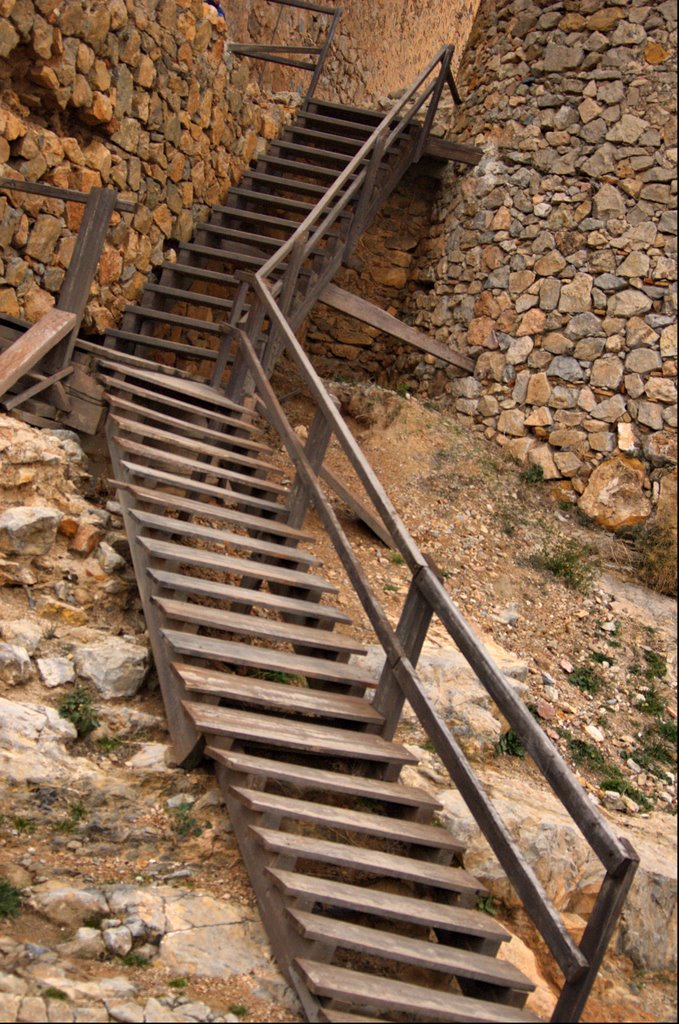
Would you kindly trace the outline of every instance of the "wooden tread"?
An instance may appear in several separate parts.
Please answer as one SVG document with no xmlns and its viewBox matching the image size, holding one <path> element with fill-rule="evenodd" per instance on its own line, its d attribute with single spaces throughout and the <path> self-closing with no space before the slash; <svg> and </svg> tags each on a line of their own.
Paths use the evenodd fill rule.
<svg viewBox="0 0 679 1024">
<path fill-rule="evenodd" d="M 155 336 L 136 332 L 116 329 L 109 329 L 106 336 L 149 348 L 172 352 L 176 354 L 194 358 L 198 360 L 204 359 L 215 362 L 218 354 L 216 350 L 206 348 L 191 344 L 186 344 Z"/>
<path fill-rule="evenodd" d="M 424 790 L 395 782 L 386 782 L 379 779 L 350 774 L 265 758 L 233 751 L 224 751 L 208 748 L 206 753 L 234 772 L 239 772 L 248 775 L 260 775 L 294 785 L 297 789 L 325 792 L 340 793 L 385 803 L 438 810 L 441 806 L 437 800 Z"/>
<path fill-rule="evenodd" d="M 147 574 L 162 587 L 175 591 L 218 599 L 231 601 L 235 604 L 257 607 L 278 612 L 292 617 L 315 619 L 333 624 L 338 623 L 350 624 L 351 620 L 341 612 L 331 606 L 272 593 L 265 590 L 254 590 L 234 585 L 219 583 L 211 580 L 150 568 Z"/>
<path fill-rule="evenodd" d="M 171 272 L 179 275 L 196 279 L 220 284 L 235 285 L 239 283 L 235 275 L 219 271 L 212 270 L 191 264 L 186 264 L 179 262 L 165 262 L 160 265 L 162 270 L 166 272 Z"/>
<path fill-rule="evenodd" d="M 366 649 L 348 637 L 327 630 L 300 626 L 254 615 L 248 615 L 170 599 L 157 598 L 156 602 L 168 618 L 205 626 L 212 629 L 217 629 L 242 636 L 250 636 L 273 641 L 280 641 L 298 646 L 347 654 L 366 654 Z"/>
<path fill-rule="evenodd" d="M 178 288 L 160 283 L 147 283 L 144 288 L 144 295 L 149 293 L 196 306 L 216 308 L 222 310 L 230 311 L 233 306 L 233 300 L 226 299 L 201 292 Z"/>
<path fill-rule="evenodd" d="M 170 390 L 184 397 L 188 397 L 201 404 L 223 408 L 239 414 L 243 417 L 242 429 L 255 431 L 261 433 L 260 429 L 249 423 L 252 414 L 250 410 L 230 400 L 218 390 L 195 379 L 180 378 L 133 367 L 121 367 L 114 362 L 110 368 L 133 378 L 153 385 L 158 388 Z M 193 411 L 208 416 L 208 411 L 199 407 Z M 162 400 L 162 395 L 158 398 Z"/>
<path fill-rule="evenodd" d="M 540 1021 L 533 1013 L 497 1003 L 424 987 L 413 984 L 303 959 L 296 959 L 296 965 L 304 977 L 311 992 L 318 996 L 333 999 L 348 1005 L 368 1006 L 374 1009 L 407 1013 L 415 1020 L 434 1021 L 467 1022 L 490 1024 L 520 1024 Z"/>
<path fill-rule="evenodd" d="M 264 205 L 274 205 L 284 209 L 299 212 L 305 215 L 313 209 L 315 204 L 276 195 L 265 192 L 239 187 L 232 187 L 228 193 L 229 197 L 234 196 L 243 199 L 248 202 L 254 202 Z"/>
<path fill-rule="evenodd" d="M 309 573 L 297 571 L 289 568 L 271 565 L 261 561 L 242 558 L 142 536 L 137 538 L 137 542 L 154 558 L 217 571 L 222 571 L 260 580 L 322 593 L 337 593 L 336 589 L 322 578 Z"/>
<path fill-rule="evenodd" d="M 142 320 L 153 320 L 169 326 L 178 326 L 188 330 L 218 334 L 223 334 L 225 329 L 224 323 L 176 314 L 163 309 L 153 307 L 137 305 L 127 305 L 124 313 L 138 317 Z"/>
<path fill-rule="evenodd" d="M 181 654 L 206 660 L 217 660 L 259 671 L 281 673 L 356 687 L 370 688 L 376 686 L 372 676 L 356 666 L 345 665 L 344 663 L 271 649 L 255 647 L 248 644 L 183 633 L 175 630 L 163 630 L 163 634 L 174 649 Z"/>
<path fill-rule="evenodd" d="M 250 536 L 167 516 L 160 516 L 137 509 L 131 509 L 130 516 L 142 526 L 154 531 L 174 536 L 189 537 L 220 545 L 226 545 L 241 550 L 251 551 L 273 559 L 283 559 L 299 565 L 316 566 L 320 564 L 317 558 L 298 548 L 291 548 L 283 545 L 265 541 Z M 214 609 L 205 609 L 205 613 L 214 612 Z"/>
<path fill-rule="evenodd" d="M 108 480 L 112 486 L 128 491 L 140 502 L 146 505 L 152 505 L 210 519 L 223 521 L 261 534 L 282 537 L 299 542 L 309 542 L 314 538 L 282 522 L 252 515 L 230 509 L 216 503 L 201 502 L 156 489 L 149 489 L 118 480 Z M 298 561 L 295 547 L 283 548 L 291 560 Z"/>
<path fill-rule="evenodd" d="M 279 476 L 285 475 L 287 471 L 261 458 L 255 458 L 234 452 L 228 447 L 229 435 L 222 435 L 224 446 L 209 444 L 181 435 L 178 431 L 184 425 L 179 422 L 176 430 L 170 431 L 117 414 L 112 414 L 110 420 L 123 431 L 149 439 L 167 442 L 169 447 L 174 446 L 196 453 L 227 461 L 232 464 Z M 266 480 L 267 489 L 277 490 L 280 485 L 272 485 L 271 480 Z M 279 493 L 287 493 L 287 488 L 281 487 Z M 145 416 L 145 410 L 139 408 L 139 414 Z M 149 418 L 153 417 L 151 412 Z"/>
<path fill-rule="evenodd" d="M 189 476 L 181 476 L 128 460 L 123 460 L 121 464 L 126 471 L 133 476 L 139 477 L 146 481 L 151 480 L 188 492 L 216 498 L 228 505 L 239 507 L 255 508 L 277 514 L 284 513 L 284 506 L 262 499 L 258 499 L 235 490 L 229 490 L 193 479 Z M 201 472 L 205 474 L 205 467 Z"/>
<path fill-rule="evenodd" d="M 374 734 L 247 712 L 195 702 L 186 701 L 182 704 L 199 730 L 213 736 L 223 736 L 244 741 L 317 755 L 324 757 L 347 758 L 353 760 L 401 765 L 417 763 L 417 759 L 401 744 L 385 740 Z"/>
<path fill-rule="evenodd" d="M 166 463 L 191 473 L 198 473 L 208 477 L 215 477 L 241 486 L 237 491 L 234 486 L 233 491 L 244 505 L 257 505 L 278 511 L 279 507 L 275 502 L 267 501 L 262 505 L 262 500 L 240 489 L 244 487 L 269 495 L 287 496 L 290 492 L 287 488 L 257 477 L 240 473 L 209 463 L 179 455 L 175 452 L 138 443 L 116 434 L 112 439 L 124 452 L 156 462 Z"/>
<path fill-rule="evenodd" d="M 489 956 L 437 943 L 379 930 L 289 908 L 288 912 L 303 935 L 311 941 L 325 941 L 335 943 L 340 947 L 377 956 L 429 970 L 445 972 L 460 978 L 467 978 L 486 984 L 528 993 L 535 990 L 535 985 L 512 963 Z"/>
<path fill-rule="evenodd" d="M 478 880 L 463 869 L 358 846 L 324 840 L 308 836 L 251 826 L 251 831 L 268 851 L 278 854 L 347 868 L 373 875 L 396 878 L 452 892 L 485 895 L 487 891 Z"/>
<path fill-rule="evenodd" d="M 367 834 L 389 840 L 461 853 L 465 850 L 444 828 L 366 811 L 361 811 L 255 790 L 250 790 L 237 786 L 231 786 L 231 792 L 251 810 L 261 814 L 272 813 L 284 819 L 323 824 L 334 829 Z"/>
<path fill-rule="evenodd" d="M 221 214 L 239 221 L 245 220 L 275 228 L 293 232 L 298 228 L 300 222 L 256 211 L 245 209 L 239 206 L 226 204 L 213 207 L 213 213 Z M 232 189 L 229 193 L 229 197 L 236 191 Z M 211 227 L 215 226 L 210 222 L 206 222 Z"/>
<path fill-rule="evenodd" d="M 495 941 L 508 941 L 512 937 L 502 926 L 481 912 L 455 906 L 388 892 L 363 886 L 357 886 L 270 867 L 265 870 L 289 898 L 327 905 L 430 928 L 459 933 L 469 937 Z"/>
<path fill-rule="evenodd" d="M 380 725 L 384 720 L 382 715 L 374 709 L 370 703 L 361 698 L 261 680 L 257 678 L 216 672 L 175 663 L 172 668 L 180 677 L 190 693 L 205 693 L 270 710 L 293 711 L 297 713 L 306 713 L 360 723 Z"/>
</svg>

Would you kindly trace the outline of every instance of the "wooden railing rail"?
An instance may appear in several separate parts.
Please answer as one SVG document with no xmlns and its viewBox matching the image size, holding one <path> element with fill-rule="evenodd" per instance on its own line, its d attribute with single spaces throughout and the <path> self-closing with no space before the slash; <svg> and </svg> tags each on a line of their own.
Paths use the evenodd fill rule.
<svg viewBox="0 0 679 1024">
<path fill-rule="evenodd" d="M 312 468 L 276 397 L 254 345 L 246 333 L 238 332 L 240 351 L 270 420 L 283 441 L 298 472 L 298 485 L 313 503 L 384 650 L 387 659 L 375 700 L 386 714 L 388 732 L 395 731 L 404 699 L 408 700 L 469 809 L 563 973 L 565 981 L 553 1021 L 578 1020 L 593 983 L 638 864 L 638 858 L 627 840 L 618 838 L 589 801 L 565 762 L 512 690 L 450 598 L 438 576 L 409 533 L 321 381 L 266 284 L 254 275 L 255 305 L 261 304 L 317 406 L 368 494 L 413 576 L 400 627 L 394 632 L 351 545 L 323 491 L 318 473 Z M 460 747 L 425 692 L 415 667 L 432 613 L 436 614 L 451 636 L 606 869 L 605 877 L 581 945 L 575 943 L 536 875 L 498 815 Z"/>
<path fill-rule="evenodd" d="M 228 46 L 229 51 L 234 54 L 265 62 L 288 66 L 301 70 L 312 72 L 312 78 L 306 96 L 305 103 L 311 102 L 319 82 L 342 15 L 342 8 L 326 6 L 301 0 L 266 0 L 270 3 L 305 10 L 315 14 L 325 15 L 332 18 L 323 46 L 299 46 L 274 44 L 274 42 L 261 44 L 249 43 L 233 43 Z M 278 29 L 280 14 L 274 30 L 274 39 Z M 309 57 L 309 60 L 297 59 L 301 57 Z"/>
</svg>

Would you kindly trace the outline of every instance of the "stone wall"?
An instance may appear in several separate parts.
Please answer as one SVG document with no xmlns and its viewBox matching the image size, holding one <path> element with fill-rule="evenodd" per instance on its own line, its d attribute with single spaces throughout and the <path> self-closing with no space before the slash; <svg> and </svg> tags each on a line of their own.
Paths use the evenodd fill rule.
<svg viewBox="0 0 679 1024">
<path fill-rule="evenodd" d="M 441 257 L 435 262 L 425 259 L 413 276 L 433 275 L 434 289 L 417 292 L 409 307 L 419 323 L 456 348 L 478 358 L 475 378 L 449 383 L 459 415 L 542 469 L 546 478 L 568 478 L 579 493 L 595 467 L 612 456 L 642 455 L 648 467 L 676 462 L 676 111 L 675 84 L 676 4 L 645 4 L 635 0 L 609 7 L 601 0 L 537 4 L 528 0 L 484 3 L 469 45 L 462 80 L 465 102 L 456 122 L 457 136 L 481 145 L 487 155 L 476 170 L 460 178 L 452 168 L 434 212 L 431 239 L 441 241 Z"/>
<path fill-rule="evenodd" d="M 139 204 L 136 215 L 115 215 L 85 320 L 85 330 L 101 332 L 118 320 L 125 304 L 138 298 L 148 273 L 169 254 L 175 241 L 189 239 L 195 222 L 206 215 L 208 207 L 223 198 L 249 162 L 276 135 L 295 107 L 294 97 L 263 94 L 245 62 L 233 59 L 225 49 L 228 29 L 213 7 L 198 0 L 117 0 L 104 4 L 88 0 L 0 0 L 0 173 L 86 191 L 95 186 L 110 185 Z M 0 311 L 34 320 L 55 302 L 73 246 L 83 207 L 18 194 L 0 194 Z"/>
</svg>

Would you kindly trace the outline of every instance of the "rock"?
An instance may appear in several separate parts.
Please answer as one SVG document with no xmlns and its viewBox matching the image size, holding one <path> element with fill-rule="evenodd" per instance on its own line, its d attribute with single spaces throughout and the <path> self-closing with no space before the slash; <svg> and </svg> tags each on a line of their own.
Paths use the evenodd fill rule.
<svg viewBox="0 0 679 1024">
<path fill-rule="evenodd" d="M 168 770 L 171 758 L 171 749 L 167 744 L 159 743 L 145 743 L 140 745 L 139 749 L 129 760 L 125 762 L 126 767 L 138 770 L 145 771 L 167 772 Z"/>
<path fill-rule="evenodd" d="M 108 911 L 107 901 L 102 893 L 93 887 L 81 888 L 70 888 L 57 881 L 47 883 L 32 895 L 31 904 L 38 913 L 57 925 L 73 928 L 81 928 L 88 919 L 105 915 Z M 88 933 L 94 929 L 87 929 Z"/>
<path fill-rule="evenodd" d="M 0 775 L 9 779 L 35 781 L 53 780 L 73 771 L 73 762 L 65 748 L 65 744 L 75 739 L 77 734 L 72 724 L 59 716 L 53 708 L 11 701 L 0 697 Z"/>
<path fill-rule="evenodd" d="M 590 518 L 610 531 L 643 523 L 650 515 L 651 505 L 643 490 L 646 475 L 642 462 L 623 456 L 616 456 L 600 464 L 590 476 L 586 489 L 578 501 L 579 508 Z"/>
<path fill-rule="evenodd" d="M 41 680 L 44 685 L 50 688 L 61 686 L 74 680 L 75 674 L 73 663 L 69 659 L 56 657 L 57 658 L 39 658 L 36 663 Z"/>
<path fill-rule="evenodd" d="M 75 654 L 75 667 L 77 676 L 94 684 L 99 693 L 106 699 L 133 695 L 141 688 L 149 668 L 149 652 L 147 648 L 123 638 L 112 638 L 103 642 L 77 648 Z"/>
<path fill-rule="evenodd" d="M 141 1005 L 129 1000 L 124 1002 L 116 1001 L 110 1001 L 105 1005 L 111 1019 L 122 1024 L 143 1024 L 146 1019 L 145 1012 Z M 170 1014 L 165 1013 L 167 1021 L 175 1021 L 177 1018 L 174 1013 Z"/>
<path fill-rule="evenodd" d="M 0 552 L 18 555 L 42 555 L 48 553 L 55 541 L 57 528 L 62 517 L 61 513 L 51 508 L 23 506 L 19 506 L 8 509 L 0 514 Z"/>
<path fill-rule="evenodd" d="M 59 945 L 58 949 L 63 956 L 89 960 L 98 960 L 104 957 L 105 951 L 104 943 L 100 929 L 89 927 L 80 927 L 72 940 Z"/>
<path fill-rule="evenodd" d="M 459 651 L 452 647 L 443 648 L 426 644 L 418 663 L 418 673 L 427 694 L 434 704 L 438 712 L 450 725 L 458 741 L 468 757 L 475 760 L 492 754 L 507 726 L 488 694 Z M 528 665 L 484 636 L 484 645 L 518 694 L 522 696 L 526 690 L 521 684 L 527 675 Z M 374 671 L 378 678 L 384 663 L 384 653 L 381 648 L 371 647 L 362 663 L 368 671 Z M 406 706 L 405 718 L 413 719 L 413 712 Z"/>
<path fill-rule="evenodd" d="M 130 930 L 123 925 L 120 926 L 107 928 L 102 931 L 103 942 L 108 952 L 117 956 L 124 956 L 131 951 L 133 944 L 133 939 Z"/>
<path fill-rule="evenodd" d="M 652 377 L 648 381 L 645 389 L 646 395 L 651 402 L 676 403 L 677 399 L 677 387 L 674 381 L 667 378 Z"/>
<path fill-rule="evenodd" d="M 30 655 L 34 654 L 45 633 L 46 625 L 41 620 L 27 619 L 19 619 L 3 622 L 0 626 L 0 633 L 4 640 L 15 643 L 24 648 Z"/>
<path fill-rule="evenodd" d="M 559 479 L 561 475 L 556 465 L 554 458 L 554 454 L 550 446 L 546 444 L 542 444 L 532 448 L 528 455 L 528 461 L 530 465 L 538 467 L 542 469 L 543 479 L 548 480 Z"/>
<path fill-rule="evenodd" d="M 126 568 L 127 564 L 124 558 L 116 552 L 114 548 L 103 540 L 99 545 L 97 555 L 99 563 L 102 569 L 108 576 L 122 571 Z"/>
<path fill-rule="evenodd" d="M 612 423 L 619 421 L 624 415 L 626 411 L 626 406 L 624 398 L 620 395 L 616 395 L 611 398 L 603 401 L 598 404 L 590 412 L 590 416 L 594 419 L 605 422 Z"/>
<path fill-rule="evenodd" d="M 609 298 L 607 307 L 608 315 L 614 317 L 620 317 L 626 319 L 635 316 L 642 315 L 652 309 L 652 301 L 645 293 L 635 289 L 626 289 L 624 291 L 614 294 Z"/>
<path fill-rule="evenodd" d="M 625 363 L 626 370 L 631 373 L 644 374 L 661 368 L 662 361 L 658 352 L 648 348 L 637 348 L 628 354 Z"/>
<path fill-rule="evenodd" d="M 625 212 L 626 206 L 624 198 L 616 188 L 609 184 L 604 184 L 595 195 L 594 202 L 594 208 L 595 214 L 599 219 L 606 220 L 613 217 L 621 217 Z"/>
<path fill-rule="evenodd" d="M 550 42 L 547 46 L 544 59 L 544 70 L 548 72 L 560 72 L 577 69 L 581 64 L 584 58 L 584 52 L 582 48 L 578 46 L 566 46 Z"/>
<path fill-rule="evenodd" d="M 6 643 L 0 643 L 0 680 L 10 686 L 20 685 L 29 681 L 31 674 L 31 661 L 26 649 L 20 646 Z"/>
<path fill-rule="evenodd" d="M 517 936 L 512 934 L 509 942 L 503 942 L 497 954 L 498 959 L 510 962 L 536 985 L 535 991 L 530 994 L 525 1005 L 525 1009 L 543 1020 L 550 1020 L 556 1004 L 556 998 L 541 970 L 538 960 L 532 950 Z"/>
<path fill-rule="evenodd" d="M 560 312 L 569 313 L 578 313 L 585 312 L 591 309 L 592 301 L 592 292 L 593 278 L 587 274 L 576 274 L 572 281 L 567 284 L 562 285 L 560 294 L 559 307 Z"/>
<path fill-rule="evenodd" d="M 635 144 L 640 137 L 649 126 L 648 122 L 643 119 L 631 114 L 626 113 L 617 121 L 611 130 L 607 133 L 606 138 L 608 142 L 623 143 L 630 145 Z"/>
<path fill-rule="evenodd" d="M 590 383 L 592 387 L 599 387 L 611 390 L 617 390 L 622 381 L 624 369 L 622 361 L 616 355 L 605 355 L 595 361 L 592 367 L 590 378 Z"/>
<path fill-rule="evenodd" d="M 546 373 L 543 372 L 532 375 L 528 383 L 526 398 L 526 403 L 530 405 L 539 406 L 546 405 L 551 395 L 551 387 Z"/>
<path fill-rule="evenodd" d="M 557 377 L 570 382 L 575 382 L 584 380 L 585 375 L 582 367 L 576 359 L 568 356 L 556 356 L 550 363 L 547 369 L 547 373 L 548 377 Z"/>
<path fill-rule="evenodd" d="M 639 401 L 636 410 L 636 420 L 641 424 L 648 427 L 654 431 L 660 431 L 663 427 L 663 421 L 662 408 L 655 403 L 646 401 Z"/>
<path fill-rule="evenodd" d="M 619 267 L 617 272 L 624 277 L 636 278 L 648 276 L 650 267 L 650 258 L 647 254 L 637 251 L 633 251 L 629 255 Z"/>
<path fill-rule="evenodd" d="M 525 435 L 524 415 L 521 411 L 517 409 L 503 411 L 500 415 L 497 427 L 498 431 L 507 435 L 519 437 Z"/>
</svg>

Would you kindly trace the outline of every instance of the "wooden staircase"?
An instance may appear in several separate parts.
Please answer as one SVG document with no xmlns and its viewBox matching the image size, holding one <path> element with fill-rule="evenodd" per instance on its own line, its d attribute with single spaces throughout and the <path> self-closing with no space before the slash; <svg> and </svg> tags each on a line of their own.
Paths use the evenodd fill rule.
<svg viewBox="0 0 679 1024">
<path fill-rule="evenodd" d="M 100 365 L 110 405 L 106 436 L 177 760 L 188 767 L 202 756 L 211 757 L 276 958 L 311 1021 L 535 1021 L 524 1005 L 532 983 L 498 953 L 510 935 L 478 907 L 487 892 L 463 867 L 464 849 L 436 820 L 439 803 L 425 791 L 402 783 L 401 770 L 418 759 L 396 736 L 403 703 L 409 702 L 565 975 L 553 1021 L 578 1021 L 638 863 L 630 844 L 614 836 L 460 615 L 433 568 L 409 535 L 294 334 L 405 170 L 424 153 L 434 112 L 450 70 L 451 48 L 446 48 L 386 115 L 309 99 L 293 124 L 178 251 L 108 337 Z M 483 791 L 464 755 L 426 696 L 415 667 L 432 617 L 436 613 L 602 860 L 606 877 L 580 947 L 575 943 Z M 399 627 L 392 629 L 320 484 L 323 460 L 331 436 L 339 442 L 412 575 Z M 385 653 L 385 668 L 377 679 L 362 664 L 364 653 L 317 559 L 305 549 L 304 518 L 313 503 Z M 269 381 L 282 351 L 295 366 L 318 409 L 304 447 L 296 436 Z M 285 463 L 266 445 L 265 425 L 276 431 L 287 454 Z"/>
</svg>

